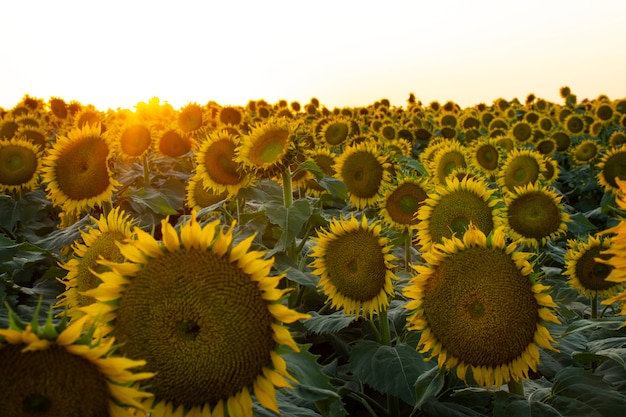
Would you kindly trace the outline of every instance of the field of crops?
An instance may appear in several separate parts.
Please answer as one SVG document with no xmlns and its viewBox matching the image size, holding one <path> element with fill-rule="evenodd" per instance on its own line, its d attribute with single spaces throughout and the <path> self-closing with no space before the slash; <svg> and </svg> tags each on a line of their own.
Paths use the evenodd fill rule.
<svg viewBox="0 0 626 417">
<path fill-rule="evenodd" d="M 559 103 L 533 96 L 462 108 L 453 102 L 422 103 L 412 93 L 403 107 L 393 107 L 386 98 L 366 106 L 330 109 L 314 97 L 308 103 L 252 100 L 243 106 L 191 102 L 178 109 L 156 98 L 127 109 L 106 110 L 56 97 L 43 99 L 27 95 L 11 109 L 0 109 L 0 410 L 0 415 L 85 416 L 345 416 L 622 416 L 626 414 L 626 338 L 622 305 L 626 297 L 626 196 L 626 100 L 602 96 L 581 100 L 567 87 L 561 87 Z"/>
</svg>

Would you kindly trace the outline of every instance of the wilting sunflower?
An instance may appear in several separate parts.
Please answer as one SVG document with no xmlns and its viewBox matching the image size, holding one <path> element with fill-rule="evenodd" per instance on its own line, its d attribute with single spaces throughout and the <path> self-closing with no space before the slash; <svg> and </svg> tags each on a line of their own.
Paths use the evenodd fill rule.
<svg viewBox="0 0 626 417">
<path fill-rule="evenodd" d="M 223 191 L 227 191 L 230 195 L 236 195 L 239 190 L 249 184 L 251 179 L 249 173 L 245 171 L 245 167 L 235 161 L 238 142 L 237 138 L 226 131 L 224 130 L 207 135 L 200 144 L 199 148 L 195 155 L 196 164 L 195 171 L 202 179 L 205 188 L 210 188 L 220 195 Z"/>
<path fill-rule="evenodd" d="M 514 191 L 509 191 L 504 198 L 506 207 L 503 216 L 508 226 L 507 231 L 512 239 L 535 248 L 567 233 L 567 223 L 571 220 L 561 201 L 561 197 L 548 186 L 540 184 L 527 184 L 526 186 L 516 187 Z"/>
<path fill-rule="evenodd" d="M 417 217 L 420 221 L 417 226 L 418 231 L 417 238 L 423 252 L 429 251 L 433 244 L 442 243 L 444 238 L 451 238 L 454 234 L 461 237 L 471 223 L 488 235 L 500 221 L 500 214 L 502 202 L 495 189 L 490 189 L 484 180 L 477 178 L 462 178 L 452 177 L 447 180 L 446 185 L 438 185 L 432 188 L 427 198 L 418 210 Z"/>
<path fill-rule="evenodd" d="M 203 208 L 210 206 L 226 199 L 229 195 L 228 191 L 225 191 L 218 193 L 209 188 L 205 188 L 203 178 L 196 173 L 189 180 L 186 186 L 185 199 L 186 206 L 190 209 L 198 211 Z"/>
<path fill-rule="evenodd" d="M 375 204 L 378 200 L 383 189 L 390 181 L 391 176 L 389 172 L 391 165 L 387 156 L 381 154 L 375 144 L 368 142 L 364 142 L 347 147 L 337 159 L 334 168 L 340 180 L 344 182 L 348 191 L 350 201 L 358 210 Z"/>
<path fill-rule="evenodd" d="M 528 184 L 535 184 L 538 180 L 542 179 L 542 175 L 544 168 L 544 156 L 535 150 L 527 149 L 514 149 L 509 152 L 503 165 L 497 175 L 497 184 L 505 191 L 510 191 L 515 189 L 515 187 L 524 186 Z"/>
<path fill-rule="evenodd" d="M 38 324 L 36 315 L 30 324 L 24 323 L 10 311 L 9 328 L 0 329 L 0 375 L 0 408 L 3 416 L 48 416 L 71 417 L 102 416 L 119 417 L 137 415 L 137 410 L 148 411 L 142 402 L 153 396 L 137 388 L 137 382 L 151 378 L 153 373 L 135 373 L 131 370 L 144 365 L 146 361 L 128 359 L 114 354 L 114 337 L 102 340 L 93 338 L 93 326 L 84 332 L 85 319 L 75 320 L 68 323 L 65 318 L 53 325 L 52 313 L 43 325 Z"/>
<path fill-rule="evenodd" d="M 567 283 L 579 293 L 588 297 L 594 297 L 599 296 L 603 298 L 612 296 L 623 290 L 626 284 L 622 282 L 617 282 L 606 280 L 614 267 L 610 265 L 612 254 L 602 253 L 612 245 L 609 237 L 603 236 L 597 237 L 593 236 L 589 236 L 585 239 L 580 238 L 568 240 L 568 248 L 564 258 L 566 268 L 563 274 L 568 277 Z M 602 262 L 597 261 L 598 257 Z"/>
<path fill-rule="evenodd" d="M 73 319 L 84 315 L 80 308 L 90 305 L 95 301 L 92 297 L 88 295 L 88 291 L 97 287 L 101 281 L 95 274 L 109 269 L 98 263 L 101 258 L 113 262 L 121 262 L 125 260 L 118 247 L 118 243 L 122 243 L 132 238 L 130 216 L 125 213 L 117 206 L 107 216 L 102 215 L 97 219 L 92 217 L 95 226 L 81 232 L 82 243 L 77 241 L 72 246 L 74 256 L 60 266 L 69 272 L 64 278 L 59 281 L 65 285 L 65 291 L 59 295 L 58 307 L 66 307 L 68 316 Z"/>
<path fill-rule="evenodd" d="M 42 157 L 42 153 L 37 145 L 25 139 L 13 138 L 9 140 L 0 140 L 0 192 L 4 193 L 21 191 L 25 192 L 33 190 L 37 186 L 39 179 L 38 172 Z"/>
<path fill-rule="evenodd" d="M 437 245 L 423 256 L 427 264 L 415 266 L 417 274 L 404 289 L 404 295 L 411 300 L 405 306 L 409 311 L 407 329 L 422 331 L 418 345 L 423 353 L 430 351 L 431 358 L 437 356 L 439 368 L 456 369 L 457 376 L 466 382 L 469 368 L 474 380 L 480 387 L 498 387 L 505 383 L 528 379 L 529 368 L 536 372 L 540 356 L 538 347 L 555 350 L 551 344 L 554 340 L 543 323 L 559 321 L 549 308 L 557 306 L 546 291 L 550 288 L 535 281 L 531 276 L 533 268 L 528 259 L 534 254 L 520 251 L 515 243 L 507 245 L 505 231 L 499 227 L 487 236 L 471 224 L 461 239 L 455 236 Z"/>
<path fill-rule="evenodd" d="M 137 238 L 120 248 L 128 262 L 120 264 L 105 262 L 112 270 L 98 275 L 104 282 L 92 293 L 98 301 L 99 308 L 92 308 L 91 313 L 112 316 L 112 333 L 122 345 L 121 352 L 130 358 L 142 358 L 146 360 L 145 370 L 157 374 L 150 382 L 149 389 L 154 395 L 153 416 L 210 415 L 223 417 L 226 409 L 230 417 L 252 416 L 252 391 L 261 405 L 278 413 L 274 388 L 291 386 L 286 379 L 294 379 L 287 373 L 285 361 L 277 351 L 284 345 L 295 351 L 300 351 L 288 329 L 283 324 L 310 317 L 287 308 L 282 302 L 286 291 L 276 288 L 283 276 L 269 276 L 274 259 L 265 259 L 265 252 L 250 250 L 254 236 L 247 237 L 234 244 L 234 225 L 226 231 L 217 219 L 201 227 L 192 212 L 191 220 L 182 225 L 179 232 L 165 219 L 161 222 L 162 242 L 157 241 L 149 234 L 135 227 Z"/>
<path fill-rule="evenodd" d="M 600 169 L 596 177 L 599 184 L 603 187 L 606 192 L 610 192 L 616 194 L 621 190 L 616 181 L 617 180 L 626 180 L 626 148 L 621 147 L 611 149 L 602 156 L 598 164 L 598 168 Z"/>
<path fill-rule="evenodd" d="M 100 125 L 91 126 L 87 123 L 83 128 L 70 130 L 67 135 L 59 137 L 44 159 L 43 176 L 43 181 L 47 183 L 46 191 L 54 204 L 62 207 L 69 212 L 75 212 L 99 205 L 106 201 L 109 201 L 116 188 L 120 185 L 113 177 L 108 163 L 111 156 L 111 146 L 108 140 L 101 132 Z"/>
<path fill-rule="evenodd" d="M 596 140 L 592 139 L 585 139 L 578 143 L 569 153 L 569 155 L 574 165 L 579 166 L 591 164 L 596 160 L 601 151 L 601 146 Z"/>
<path fill-rule="evenodd" d="M 468 157 L 469 165 L 474 167 L 485 173 L 486 176 L 490 178 L 495 177 L 500 167 L 503 160 L 505 159 L 503 150 L 501 146 L 500 147 L 495 139 L 483 137 L 476 140 L 467 151 Z"/>
<path fill-rule="evenodd" d="M 374 221 L 368 224 L 368 220 L 364 214 L 360 222 L 355 217 L 334 219 L 329 223 L 328 230 L 321 230 L 313 241 L 311 257 L 315 258 L 310 265 L 314 269 L 313 273 L 320 277 L 319 286 L 330 301 L 333 308 L 341 308 L 347 315 L 371 317 L 375 314 L 387 309 L 394 294 L 393 282 L 396 278 L 392 263 L 395 259 L 389 239 L 381 236 L 382 227 L 380 221 Z"/>
<path fill-rule="evenodd" d="M 242 137 L 238 146 L 235 161 L 244 165 L 255 172 L 260 177 L 270 178 L 280 174 L 292 162 L 291 160 L 294 155 L 296 146 L 293 127 L 290 123 L 288 118 L 271 118 L 260 124 L 253 126 L 250 133 Z"/>
<path fill-rule="evenodd" d="M 423 177 L 404 177 L 393 184 L 386 190 L 381 200 L 380 214 L 386 223 L 400 230 L 411 229 L 416 228 L 419 221 L 417 218 L 417 212 L 420 206 L 428 196 L 428 191 L 427 180 Z"/>
<path fill-rule="evenodd" d="M 465 147 L 460 142 L 454 141 L 438 149 L 431 163 L 428 168 L 431 173 L 433 180 L 437 181 L 441 184 L 445 184 L 446 178 L 457 168 L 463 168 L 467 166 L 467 152 Z"/>
</svg>

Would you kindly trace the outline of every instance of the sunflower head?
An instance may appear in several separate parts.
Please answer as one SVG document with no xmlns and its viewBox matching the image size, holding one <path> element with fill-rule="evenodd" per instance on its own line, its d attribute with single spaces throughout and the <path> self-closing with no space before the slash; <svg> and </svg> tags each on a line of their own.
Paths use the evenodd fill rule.
<svg viewBox="0 0 626 417">
<path fill-rule="evenodd" d="M 598 183 L 603 187 L 606 192 L 616 194 L 621 190 L 616 180 L 626 180 L 626 149 L 622 147 L 612 148 L 602 156 L 598 164 L 599 171 L 596 177 L 598 179 Z"/>
<path fill-rule="evenodd" d="M 149 411 L 141 402 L 153 396 L 137 388 L 137 382 L 148 379 L 154 375 L 147 372 L 135 373 L 133 369 L 144 365 L 146 361 L 123 358 L 114 353 L 114 338 L 100 339 L 93 336 L 96 329 L 93 325 L 85 328 L 85 319 L 68 321 L 66 316 L 55 323 L 51 310 L 44 324 L 38 324 L 39 306 L 31 323 L 24 323 L 13 313 L 9 311 L 9 327 L 0 331 L 0 372 L 7 377 L 0 379 L 0 408 L 5 416 L 49 415 L 80 416 L 133 416 L 138 411 Z"/>
<path fill-rule="evenodd" d="M 428 188 L 426 179 L 423 177 L 404 177 L 399 180 L 388 188 L 385 192 L 381 200 L 380 214 L 384 220 L 384 222 L 401 231 L 407 229 L 415 229 L 419 221 L 417 218 L 417 211 L 421 205 L 428 196 Z"/>
<path fill-rule="evenodd" d="M 265 253 L 251 249 L 255 235 L 247 237 L 234 244 L 234 224 L 228 229 L 217 220 L 201 225 L 193 212 L 190 221 L 182 223 L 178 231 L 165 218 L 161 223 L 162 241 L 158 241 L 151 235 L 135 227 L 136 238 L 119 248 L 128 262 L 121 264 L 102 262 L 112 270 L 97 275 L 104 281 L 92 294 L 99 301 L 88 311 L 91 315 L 109 318 L 110 331 L 122 345 L 121 350 L 129 358 L 146 359 L 145 371 L 157 373 L 150 383 L 150 390 L 154 395 L 152 406 L 156 415 L 170 410 L 181 415 L 194 414 L 212 410 L 213 415 L 222 415 L 226 409 L 229 415 L 252 415 L 252 392 L 262 406 L 277 412 L 275 387 L 289 387 L 285 360 L 278 354 L 282 344 L 294 351 L 300 350 L 288 330 L 283 324 L 310 317 L 287 308 L 283 303 L 286 291 L 276 288 L 283 275 L 269 276 L 274 260 L 267 258 Z"/>
<path fill-rule="evenodd" d="M 165 129 L 157 135 L 158 146 L 158 150 L 161 155 L 174 158 L 180 157 L 188 153 L 192 150 L 193 144 L 192 137 L 188 134 L 180 132 L 175 127 L 170 127 Z"/>
<path fill-rule="evenodd" d="M 182 134 L 199 134 L 204 128 L 209 117 L 204 107 L 196 103 L 189 103 L 181 108 L 178 113 L 177 121 L 177 125 Z"/>
<path fill-rule="evenodd" d="M 577 135 L 583 133 L 586 126 L 585 120 L 582 116 L 575 113 L 572 113 L 567 116 L 564 121 L 564 126 L 567 132 L 573 135 Z"/>
<path fill-rule="evenodd" d="M 589 164 L 593 164 L 598 157 L 601 152 L 601 147 L 600 143 L 593 139 L 586 139 L 581 141 L 574 147 L 569 154 L 573 164 L 577 166 L 580 166 Z"/>
<path fill-rule="evenodd" d="M 230 197 L 228 191 L 223 191 L 220 193 L 210 188 L 205 188 L 203 177 L 195 173 L 189 180 L 186 187 L 185 198 L 186 206 L 190 209 L 198 211 L 205 207 L 207 207 L 218 203 Z"/>
<path fill-rule="evenodd" d="M 221 107 L 218 113 L 218 119 L 222 124 L 226 125 L 237 126 L 242 122 L 243 118 L 243 112 L 241 108 L 230 106 L 224 106 L 226 107 Z"/>
<path fill-rule="evenodd" d="M 123 158 L 131 160 L 144 156 L 152 150 L 154 139 L 154 133 L 151 125 L 136 118 L 130 118 L 118 128 L 115 135 L 120 153 Z"/>
<path fill-rule="evenodd" d="M 534 130 L 532 126 L 529 122 L 523 121 L 519 121 L 514 124 L 510 129 L 510 133 L 513 138 L 519 143 L 525 143 L 531 140 L 533 136 L 533 132 Z"/>
<path fill-rule="evenodd" d="M 344 144 L 354 133 L 349 119 L 339 116 L 328 120 L 326 120 L 319 134 L 321 141 L 325 146 L 334 147 Z"/>
<path fill-rule="evenodd" d="M 535 150 L 527 149 L 514 149 L 507 155 L 506 159 L 497 175 L 497 184 L 504 190 L 513 190 L 517 187 L 535 183 L 542 178 L 544 156 Z"/>
<path fill-rule="evenodd" d="M 5 139 L 0 141 L 0 192 L 32 191 L 37 185 L 39 180 L 39 168 L 41 164 L 42 154 L 41 150 L 33 143 L 25 139 L 13 138 L 9 140 Z"/>
<path fill-rule="evenodd" d="M 432 174 L 433 179 L 442 184 L 445 184 L 446 179 L 456 168 L 463 168 L 467 166 L 467 152 L 465 147 L 460 143 L 456 141 L 452 141 L 446 145 L 439 148 L 433 158 L 433 160 L 429 167 L 429 170 Z"/>
<path fill-rule="evenodd" d="M 387 309 L 394 294 L 393 282 L 396 278 L 391 264 L 395 260 L 389 240 L 381 236 L 382 228 L 380 221 L 369 222 L 364 215 L 360 222 L 356 217 L 333 219 L 326 230 L 320 231 L 314 240 L 311 257 L 315 259 L 309 265 L 314 269 L 313 273 L 320 277 L 319 286 L 331 303 L 331 307 L 343 309 L 345 314 L 357 317 L 361 315 L 371 317 L 375 314 Z"/>
<path fill-rule="evenodd" d="M 614 131 L 609 137 L 609 145 L 612 147 L 618 147 L 626 143 L 626 132 L 622 131 Z"/>
<path fill-rule="evenodd" d="M 404 294 L 409 300 L 405 307 L 409 310 L 407 325 L 409 329 L 422 331 L 418 347 L 436 357 L 441 368 L 454 369 L 460 379 L 467 380 L 467 371 L 471 370 L 474 381 L 481 387 L 498 387 L 505 383 L 527 379 L 529 370 L 536 371 L 540 356 L 538 347 L 552 349 L 553 339 L 545 326 L 545 321 L 560 323 L 549 308 L 557 306 L 547 292 L 550 288 L 536 282 L 531 276 L 533 267 L 528 260 L 533 254 L 519 251 L 515 243 L 506 245 L 506 235 L 501 227 L 486 235 L 471 224 L 461 238 L 455 236 L 442 242 L 423 255 L 426 264 L 415 267 L 417 274 L 404 289 Z"/>
<path fill-rule="evenodd" d="M 476 140 L 468 150 L 469 165 L 474 167 L 483 172 L 488 176 L 495 176 L 499 169 L 504 159 L 504 155 L 502 147 L 498 145 L 497 141 L 492 138 L 483 138 Z"/>
</svg>

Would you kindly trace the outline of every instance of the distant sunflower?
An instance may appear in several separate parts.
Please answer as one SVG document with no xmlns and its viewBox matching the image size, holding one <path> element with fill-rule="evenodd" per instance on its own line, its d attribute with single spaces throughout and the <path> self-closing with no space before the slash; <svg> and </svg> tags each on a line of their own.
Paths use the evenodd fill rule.
<svg viewBox="0 0 626 417">
<path fill-rule="evenodd" d="M 565 270 L 562 274 L 568 278 L 567 283 L 573 288 L 577 290 L 579 294 L 589 297 L 594 297 L 599 296 L 603 298 L 613 296 L 625 288 L 626 283 L 614 282 L 606 279 L 614 268 L 610 263 L 613 255 L 602 253 L 611 246 L 610 238 L 605 236 L 601 237 L 588 236 L 585 240 L 581 238 L 568 240 L 568 248 L 564 258 L 565 264 Z M 596 261 L 599 257 L 603 262 Z"/>
<path fill-rule="evenodd" d="M 124 243 L 132 238 L 130 216 L 124 212 L 117 206 L 105 216 L 101 215 L 98 219 L 91 217 L 96 226 L 81 232 L 82 243 L 76 241 L 72 246 L 74 256 L 60 266 L 69 272 L 65 277 L 59 280 L 65 287 L 65 291 L 58 296 L 59 300 L 56 307 L 67 307 L 67 314 L 71 319 L 79 318 L 85 314 L 79 309 L 92 304 L 95 300 L 88 294 L 89 290 L 96 288 L 101 282 L 96 274 L 108 269 L 97 262 L 101 259 L 119 263 L 125 260 L 118 247 L 118 243 Z"/>
<path fill-rule="evenodd" d="M 416 228 L 419 221 L 417 218 L 417 212 L 420 206 L 428 196 L 426 180 L 422 177 L 404 177 L 388 188 L 381 199 L 380 214 L 384 222 L 400 230 Z"/>
<path fill-rule="evenodd" d="M 245 171 L 245 167 L 235 161 L 238 142 L 237 138 L 224 130 L 207 135 L 200 144 L 199 148 L 195 155 L 196 166 L 195 171 L 202 179 L 205 188 L 209 188 L 220 194 L 225 191 L 232 195 L 236 195 L 239 190 L 249 184 L 251 179 L 249 173 Z"/>
<path fill-rule="evenodd" d="M 132 160 L 136 158 L 140 158 L 147 154 L 152 150 L 154 139 L 153 129 L 150 124 L 131 118 L 124 123 L 115 133 L 121 156 L 126 159 Z"/>
<path fill-rule="evenodd" d="M 497 143 L 496 139 L 483 137 L 476 140 L 470 147 L 467 152 L 468 156 L 469 165 L 473 166 L 483 172 L 489 177 L 495 177 L 505 157 L 502 148 Z"/>
<path fill-rule="evenodd" d="M 344 182 L 348 191 L 350 201 L 358 210 L 375 204 L 378 200 L 383 189 L 390 181 L 391 176 L 388 170 L 391 166 L 387 156 L 382 155 L 375 144 L 365 142 L 347 147 L 344 151 L 337 159 L 334 168 L 340 180 Z"/>
<path fill-rule="evenodd" d="M 25 139 L 31 142 L 37 146 L 41 150 L 47 149 L 49 135 L 45 128 L 40 127 L 20 126 L 17 130 L 15 136 L 21 138 Z"/>
<path fill-rule="evenodd" d="M 204 108 L 200 105 L 194 102 L 185 105 L 179 110 L 177 120 L 177 127 L 182 135 L 189 134 L 197 136 L 204 130 L 208 117 Z"/>
<path fill-rule="evenodd" d="M 511 126 L 510 131 L 510 135 L 515 139 L 517 143 L 525 143 L 530 141 L 533 136 L 533 130 L 534 132 L 533 126 L 529 123 L 525 121 L 519 121 Z"/>
<path fill-rule="evenodd" d="M 340 117 L 336 117 L 325 122 L 320 133 L 321 142 L 326 146 L 333 147 L 339 146 L 345 143 L 352 133 L 350 122 L 347 118 Z"/>
<path fill-rule="evenodd" d="M 497 175 L 497 183 L 504 191 L 511 191 L 520 186 L 524 186 L 528 184 L 534 184 L 542 178 L 542 173 L 544 169 L 544 156 L 535 150 L 527 149 L 513 149 L 507 156 L 500 170 Z"/>
<path fill-rule="evenodd" d="M 53 325 L 51 313 L 43 325 L 38 324 L 36 316 L 30 325 L 23 322 L 10 311 L 9 327 L 0 331 L 0 372 L 4 377 L 0 379 L 0 409 L 4 416 L 54 416 L 73 417 L 102 416 L 119 417 L 136 415 L 137 410 L 150 411 L 141 403 L 152 396 L 136 387 L 138 382 L 153 377 L 149 372 L 135 373 L 131 370 L 144 365 L 145 361 L 120 357 L 113 353 L 115 340 L 111 338 L 101 340 L 92 338 L 93 328 L 82 331 L 86 320 L 74 320 L 69 323 L 64 319 Z"/>
<path fill-rule="evenodd" d="M 618 193 L 620 189 L 615 179 L 626 180 L 626 148 L 621 147 L 619 148 L 612 148 L 602 156 L 598 164 L 599 171 L 596 177 L 599 184 L 603 187 L 606 192 L 610 192 L 614 194 Z"/>
<path fill-rule="evenodd" d="M 314 259 L 309 266 L 314 269 L 313 273 L 320 277 L 319 286 L 330 301 L 333 308 L 341 308 L 347 315 L 371 317 L 375 314 L 387 309 L 394 294 L 393 282 L 396 278 L 391 266 L 395 258 L 391 251 L 390 240 L 381 236 L 382 227 L 379 221 L 369 222 L 364 214 L 360 222 L 355 217 L 334 219 L 329 223 L 328 230 L 321 230 L 313 241 L 312 255 Z"/>
<path fill-rule="evenodd" d="M 576 135 L 584 133 L 585 125 L 585 119 L 580 115 L 574 113 L 567 116 L 564 121 L 564 126 L 567 132 L 572 135 Z"/>
<path fill-rule="evenodd" d="M 459 142 L 454 141 L 442 147 L 437 151 L 429 168 L 433 179 L 437 181 L 441 184 L 445 184 L 446 179 L 453 170 L 457 168 L 463 168 L 467 166 L 466 148 Z"/>
<path fill-rule="evenodd" d="M 487 234 L 492 231 L 499 221 L 502 201 L 495 193 L 496 189 L 490 189 L 485 181 L 475 178 L 465 178 L 460 180 L 456 177 L 450 177 L 445 185 L 438 185 L 433 187 L 427 198 L 418 210 L 417 217 L 420 221 L 417 226 L 418 230 L 417 238 L 422 252 L 427 252 L 435 243 L 442 243 L 444 238 L 449 238 L 455 235 L 462 237 L 470 223 Z"/>
<path fill-rule="evenodd" d="M 166 218 L 161 222 L 162 242 L 157 241 L 149 234 L 135 227 L 137 238 L 120 248 L 128 262 L 122 264 L 104 263 L 112 269 L 99 275 L 103 282 L 93 293 L 99 304 L 98 314 L 112 315 L 113 334 L 121 344 L 121 352 L 129 358 L 142 358 L 146 360 L 145 370 L 156 373 L 148 388 L 154 395 L 154 403 L 144 405 L 154 409 L 153 415 L 160 416 L 197 415 L 208 412 L 215 416 L 223 416 L 226 409 L 230 417 L 248 416 L 252 414 L 252 391 L 261 405 L 278 413 L 275 387 L 289 387 L 286 363 L 279 353 L 285 345 L 293 351 L 300 351 L 287 328 L 283 324 L 310 317 L 287 308 L 282 302 L 286 291 L 276 288 L 283 276 L 268 276 L 274 262 L 262 252 L 250 250 L 254 236 L 247 237 L 234 244 L 233 226 L 226 232 L 217 219 L 201 227 L 192 212 L 191 220 L 182 225 L 178 233 Z"/>
<path fill-rule="evenodd" d="M 33 190 L 37 186 L 39 179 L 39 170 L 42 158 L 42 152 L 38 146 L 25 139 L 13 138 L 9 140 L 5 139 L 0 139 L 0 192 L 4 193 L 21 191 L 25 192 Z"/>
<path fill-rule="evenodd" d="M 188 153 L 192 150 L 193 144 L 191 137 L 187 134 L 178 132 L 175 128 L 170 127 L 165 129 L 157 136 L 158 150 L 161 155 L 174 158 L 180 157 Z"/>
<path fill-rule="evenodd" d="M 219 193 L 210 188 L 206 188 L 202 177 L 196 173 L 189 180 L 186 187 L 185 200 L 186 205 L 189 209 L 198 211 L 203 208 L 210 206 L 226 199 L 230 196 L 227 190 Z"/>
<path fill-rule="evenodd" d="M 557 146 L 556 142 L 553 138 L 549 137 L 545 137 L 535 142 L 535 148 L 540 154 L 549 156 L 553 154 L 557 151 Z"/>
<path fill-rule="evenodd" d="M 548 186 L 537 184 L 527 184 L 526 186 L 516 187 L 514 191 L 509 191 L 504 198 L 505 202 L 504 218 L 508 224 L 507 231 L 512 239 L 535 248 L 567 233 L 567 224 L 570 220 L 569 214 L 565 210 L 560 197 Z"/>
<path fill-rule="evenodd" d="M 561 130 L 558 130 L 550 134 L 550 138 L 554 139 L 557 146 L 557 152 L 565 152 L 570 147 L 571 143 L 571 138 L 566 132 Z"/>
<path fill-rule="evenodd" d="M 82 129 L 91 127 L 92 129 L 97 127 L 100 131 L 99 134 L 105 130 L 103 124 L 105 117 L 104 113 L 96 109 L 94 105 L 88 104 L 80 109 L 75 115 L 73 120 L 74 122 L 74 128 Z"/>
<path fill-rule="evenodd" d="M 560 174 L 560 169 L 559 164 L 557 160 L 550 156 L 544 156 L 544 169 L 543 173 L 544 179 L 544 183 L 549 184 L 555 182 L 558 178 Z"/>
<path fill-rule="evenodd" d="M 418 345 L 423 353 L 430 352 L 431 358 L 437 356 L 439 368 L 451 370 L 455 368 L 457 376 L 466 382 L 469 369 L 478 386 L 498 387 L 505 383 L 527 379 L 529 370 L 536 371 L 540 356 L 538 347 L 555 350 L 550 343 L 555 343 L 544 322 L 560 323 L 550 308 L 557 307 L 548 293 L 548 287 L 534 281 L 531 276 L 533 268 L 528 259 L 534 254 L 520 251 L 515 243 L 507 245 L 505 232 L 499 227 L 488 235 L 471 225 L 460 240 L 456 236 L 437 245 L 423 256 L 427 264 L 416 266 L 417 274 L 404 289 L 404 294 L 409 300 L 405 307 L 409 312 L 407 326 L 409 330 L 422 331 Z"/>
<path fill-rule="evenodd" d="M 219 109 L 218 115 L 218 119 L 222 124 L 234 126 L 238 125 L 242 122 L 243 118 L 243 113 L 241 109 L 237 107 L 229 106 L 224 106 Z"/>
<path fill-rule="evenodd" d="M 70 130 L 67 135 L 59 137 L 44 159 L 43 176 L 43 181 L 47 183 L 46 191 L 54 204 L 61 207 L 70 212 L 74 212 L 93 207 L 111 199 L 112 194 L 120 184 L 114 179 L 108 163 L 111 156 L 111 145 L 102 133 L 99 125 L 91 126 L 87 124 L 83 128 Z"/>
<path fill-rule="evenodd" d="M 271 118 L 258 125 L 253 126 L 249 134 L 243 136 L 237 148 L 237 153 L 235 161 L 243 164 L 256 173 L 259 177 L 270 178 L 280 174 L 290 163 L 295 151 L 294 131 L 292 126 L 287 118 Z"/>
<path fill-rule="evenodd" d="M 571 159 L 574 165 L 579 166 L 590 164 L 593 164 L 600 154 L 601 148 L 600 144 L 594 139 L 585 139 L 578 143 L 569 153 Z"/>
<path fill-rule="evenodd" d="M 609 145 L 612 147 L 618 147 L 626 143 L 626 132 L 622 131 L 615 131 L 610 135 L 609 140 Z"/>
</svg>

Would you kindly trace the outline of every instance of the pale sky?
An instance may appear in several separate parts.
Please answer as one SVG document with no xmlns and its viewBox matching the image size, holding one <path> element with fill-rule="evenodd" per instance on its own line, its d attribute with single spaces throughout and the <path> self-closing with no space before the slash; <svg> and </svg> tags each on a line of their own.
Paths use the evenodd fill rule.
<svg viewBox="0 0 626 417">
<path fill-rule="evenodd" d="M 205 103 L 211 100 L 223 105 L 244 105 L 250 100 L 264 99 L 272 104 L 282 99 L 304 103 L 316 96 L 325 107 L 365 106 L 385 97 L 395 106 L 404 106 L 411 91 L 424 103 L 452 100 L 464 107 L 501 98 L 524 100 L 529 93 L 560 103 L 559 88 L 567 84 L 580 99 L 606 94 L 611 99 L 626 98 L 626 24 L 626 1 L 478 1 L 363 1 L 341 0 L 292 1 L 128 0 L 32 0 L 1 3 L 0 107 L 11 108 L 26 94 L 47 100 L 52 96 L 94 105 L 100 109 L 132 108 L 138 103 L 156 96 L 178 108 L 190 102 Z"/>
</svg>

